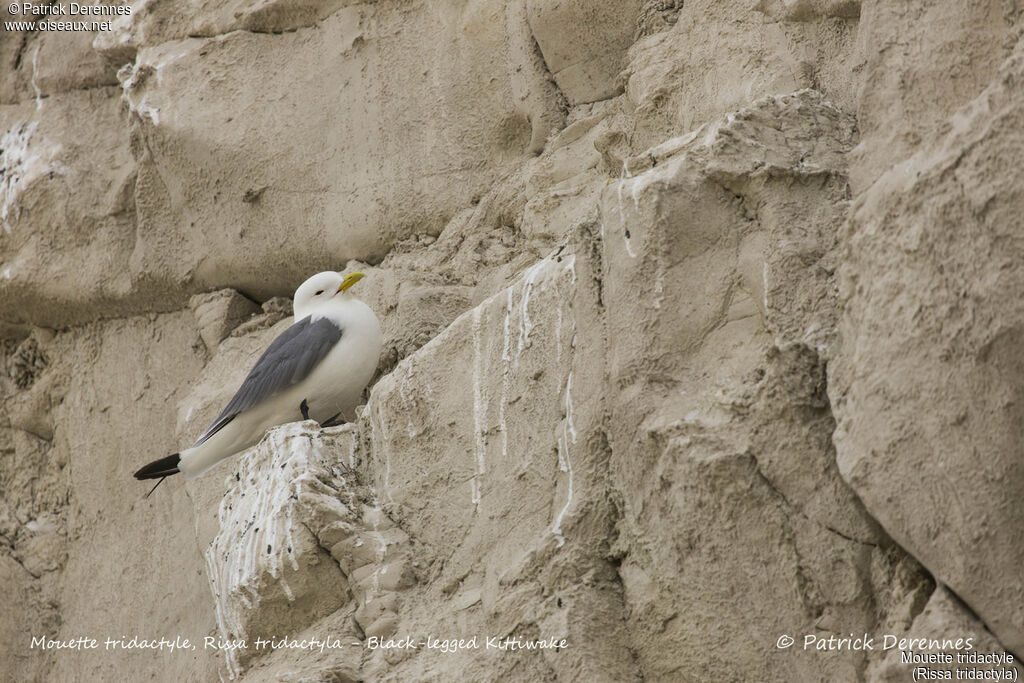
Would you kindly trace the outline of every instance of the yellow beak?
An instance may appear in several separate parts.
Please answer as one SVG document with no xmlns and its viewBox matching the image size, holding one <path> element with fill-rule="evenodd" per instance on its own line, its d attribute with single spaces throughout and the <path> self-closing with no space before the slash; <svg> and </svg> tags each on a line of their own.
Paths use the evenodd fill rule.
<svg viewBox="0 0 1024 683">
<path fill-rule="evenodd" d="M 366 276 L 361 272 L 355 272 L 345 276 L 336 293 L 339 292 L 346 291 L 353 285 L 364 277 Z"/>
</svg>

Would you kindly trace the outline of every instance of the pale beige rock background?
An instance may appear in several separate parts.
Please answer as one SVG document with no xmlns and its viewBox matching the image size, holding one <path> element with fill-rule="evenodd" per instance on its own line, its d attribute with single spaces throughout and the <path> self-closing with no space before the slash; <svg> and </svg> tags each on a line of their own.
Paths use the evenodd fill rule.
<svg viewBox="0 0 1024 683">
<path fill-rule="evenodd" d="M 1022 399 L 1024 154 L 1024 5 L 1011 1 L 728 0 L 343 2 L 138 0 L 108 33 L 1 32 L 0 49 L 0 581 L 9 605 L 0 616 L 0 670 L 8 680 L 625 680 L 902 681 L 913 673 L 894 650 L 803 651 L 803 635 L 971 639 L 977 651 L 1024 653 L 1024 480 Z M 366 271 L 357 291 L 381 317 L 387 342 L 360 418 L 340 429 L 293 423 L 192 483 L 171 478 L 149 499 L 131 471 L 192 441 L 214 417 L 265 345 L 289 323 L 291 293 L 307 275 L 325 268 Z M 561 651 L 369 650 L 366 637 L 566 638 Z M 190 638 L 199 647 L 184 651 L 29 649 L 31 638 Z M 336 639 L 337 649 L 220 652 L 202 641 L 264 636 Z M 780 634 L 799 638 L 793 649 L 776 649 Z"/>
</svg>

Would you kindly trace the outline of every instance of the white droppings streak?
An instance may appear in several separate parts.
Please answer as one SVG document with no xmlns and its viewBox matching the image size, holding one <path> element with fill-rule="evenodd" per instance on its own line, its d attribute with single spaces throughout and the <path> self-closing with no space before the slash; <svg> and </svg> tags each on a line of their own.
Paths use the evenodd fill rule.
<svg viewBox="0 0 1024 683">
<path fill-rule="evenodd" d="M 386 566 L 381 566 L 387 554 L 387 540 L 380 531 L 380 524 L 386 515 L 374 495 L 373 507 L 369 509 L 369 514 L 364 514 L 364 520 L 371 521 L 371 530 L 366 534 L 378 543 L 375 554 L 375 562 L 377 566 L 372 576 L 372 591 L 366 597 L 367 602 L 372 601 L 374 595 L 380 592 L 380 576 L 387 571 Z"/>
<path fill-rule="evenodd" d="M 559 298 L 556 309 L 557 316 L 554 334 L 556 365 L 561 363 L 565 333 L 565 300 L 569 300 L 570 310 L 572 297 L 563 293 L 563 276 L 568 273 L 569 286 L 575 287 L 578 277 L 576 271 L 576 254 L 568 254 L 559 259 L 564 246 L 533 265 L 524 272 L 521 287 L 509 287 L 506 292 L 502 355 L 503 364 L 502 373 L 501 398 L 498 409 L 500 430 L 502 434 L 502 462 L 507 462 L 509 433 L 506 417 L 507 399 L 512 371 L 517 365 L 523 350 L 529 346 L 529 339 L 534 326 L 529 314 L 529 304 L 531 296 L 540 292 L 546 297 L 551 296 L 547 292 L 554 290 Z M 479 329 L 479 313 L 475 309 L 473 318 L 475 344 L 474 369 L 475 412 L 478 417 L 476 449 L 478 453 L 486 452 L 486 395 L 476 395 L 477 390 L 483 392 L 485 386 L 480 380 L 489 368 L 482 367 L 484 355 L 480 347 L 482 340 Z M 513 321 L 513 312 L 517 307 L 520 314 L 518 343 L 515 358 L 511 353 L 511 341 Z M 575 322 L 573 318 L 571 330 L 571 345 L 575 346 Z M 517 306 L 514 300 L 514 293 L 518 290 L 520 298 Z"/>
<path fill-rule="evenodd" d="M 10 268 L 6 268 L 2 271 L 2 275 L 4 279 L 10 280 L 12 276 L 11 275 L 11 270 Z"/>
<path fill-rule="evenodd" d="M 33 534 L 48 534 L 56 531 L 57 527 L 56 523 L 48 517 L 44 516 L 42 518 L 31 520 L 25 524 L 25 528 Z"/>
<path fill-rule="evenodd" d="M 504 338 L 502 359 L 509 363 L 512 359 L 510 355 L 511 318 L 512 310 L 512 302 L 513 294 L 511 286 L 507 291 L 507 297 L 506 310 L 504 322 Z"/>
<path fill-rule="evenodd" d="M 654 290 L 653 309 L 660 309 L 664 298 L 664 286 L 666 275 L 666 262 L 668 258 L 665 233 L 666 231 L 663 226 L 653 226 L 656 242 Z"/>
<path fill-rule="evenodd" d="M 377 548 L 375 554 L 375 559 L 377 564 L 382 563 L 387 553 L 387 543 L 385 537 L 379 530 L 379 522 L 373 525 L 373 529 L 368 534 L 377 544 Z"/>
<path fill-rule="evenodd" d="M 218 574 L 218 568 L 214 558 L 213 546 L 210 546 L 205 554 L 207 569 L 207 575 L 210 579 L 211 587 L 215 600 L 215 611 L 218 628 L 222 638 L 228 639 L 231 634 L 241 632 L 241 625 L 227 614 L 224 608 L 224 595 L 220 591 L 220 583 L 216 578 Z M 225 651 L 225 662 L 230 680 L 235 680 L 240 672 L 236 653 L 232 648 Z"/>
<path fill-rule="evenodd" d="M 154 125 L 159 125 L 159 109 L 151 106 L 143 101 L 138 104 L 135 108 L 140 117 L 148 117 Z"/>
<path fill-rule="evenodd" d="M 620 216 L 620 222 L 623 232 L 623 237 L 627 251 L 630 256 L 635 259 L 636 255 L 631 248 L 629 231 L 626 226 L 626 222 L 623 197 L 624 179 L 620 179 L 617 183 L 617 190 L 618 208 Z"/>
<path fill-rule="evenodd" d="M 536 277 L 541 268 L 545 265 L 546 260 L 542 260 L 527 270 L 523 282 L 520 305 L 521 309 L 520 332 L 517 349 L 517 360 L 523 349 L 527 347 L 529 342 L 529 336 L 533 326 L 532 322 L 529 317 L 528 306 Z"/>
<path fill-rule="evenodd" d="M 630 243 L 630 238 L 625 231 L 624 234 L 624 240 L 627 252 L 631 258 L 636 258 L 637 254 L 633 250 Z"/>
<path fill-rule="evenodd" d="M 510 287 L 507 291 L 507 297 L 504 324 L 504 336 L 502 358 L 503 362 L 502 373 L 501 397 L 499 407 L 499 422 L 502 435 L 502 462 L 507 462 L 508 448 L 508 433 L 506 419 L 507 394 L 510 374 L 510 364 L 512 360 L 510 353 L 512 303 L 512 291 Z"/>
<path fill-rule="evenodd" d="M 379 449 L 373 450 L 383 452 L 384 460 L 383 497 L 389 502 L 391 502 L 390 489 L 390 474 L 391 470 L 390 459 L 390 440 L 387 431 L 386 422 L 381 415 L 381 409 L 379 403 L 375 403 L 374 408 L 370 411 L 371 421 L 371 430 L 375 436 L 379 430 L 380 439 L 374 443 L 381 445 Z M 375 415 L 376 419 L 372 419 Z"/>
<path fill-rule="evenodd" d="M 472 321 L 472 327 L 474 343 L 473 378 L 474 410 L 474 440 L 476 460 L 476 474 L 471 480 L 471 498 L 474 505 L 479 505 L 481 496 L 480 491 L 480 482 L 486 470 L 485 456 L 486 446 L 485 424 L 486 420 L 486 405 L 483 390 L 483 375 L 482 364 L 483 360 L 481 322 L 483 307 L 479 306 L 473 310 Z"/>
<path fill-rule="evenodd" d="M 26 187 L 28 180 L 42 172 L 36 163 L 39 158 L 38 154 L 28 156 L 29 143 L 39 123 L 34 121 L 13 126 L 0 138 L 0 149 L 4 173 L 0 178 L 0 218 L 6 233 L 11 234 L 10 219 L 15 208 L 18 195 Z"/>
<path fill-rule="evenodd" d="M 630 182 L 630 195 L 633 201 L 634 211 L 639 212 L 640 204 L 640 194 L 651 184 L 659 180 L 660 176 L 656 171 L 656 167 L 652 167 L 634 177 L 628 176 L 619 179 L 617 188 L 618 200 L 618 206 L 623 233 L 623 237 L 627 252 L 631 258 L 636 258 L 637 254 L 633 249 L 631 243 L 632 236 L 627 228 L 623 203 L 623 187 L 626 182 Z M 602 223 L 602 239 L 604 238 L 603 227 Z"/>
<path fill-rule="evenodd" d="M 553 257 L 559 252 L 555 252 L 536 263 L 525 271 L 520 297 L 520 321 L 516 360 L 517 361 L 523 350 L 529 346 L 529 337 L 534 325 L 529 315 L 529 301 L 535 290 L 545 291 L 549 284 L 549 278 L 557 278 L 558 274 L 554 266 L 558 263 Z M 575 255 L 569 255 L 563 271 L 571 273 L 573 284 L 576 280 L 575 267 Z M 507 318 L 510 319 L 512 294 L 510 288 L 508 296 Z M 538 282 L 538 276 L 543 276 Z M 503 353 L 503 358 L 508 358 Z"/>
<path fill-rule="evenodd" d="M 410 440 L 414 438 L 417 433 L 413 425 L 412 416 L 416 404 L 416 400 L 412 395 L 412 388 L 416 386 L 414 379 L 414 364 L 410 361 L 406 367 L 406 371 L 399 383 L 399 392 L 407 422 L 407 430 Z"/>
<path fill-rule="evenodd" d="M 562 299 L 559 299 L 557 310 L 555 346 L 556 348 L 556 366 L 561 366 L 561 333 L 563 321 Z"/>
<path fill-rule="evenodd" d="M 383 562 L 387 552 L 387 543 L 385 538 L 379 530 L 379 522 L 376 522 L 373 526 L 371 536 L 377 541 L 378 545 L 376 552 L 376 562 L 379 563 Z"/>
<path fill-rule="evenodd" d="M 764 262 L 763 267 L 763 304 L 765 315 L 767 315 L 768 309 L 768 264 Z"/>
<path fill-rule="evenodd" d="M 630 194 L 634 204 L 634 210 L 639 212 L 639 193 L 646 185 L 646 183 L 640 181 L 642 176 L 632 179 L 631 185 Z"/>
<path fill-rule="evenodd" d="M 42 109 L 43 104 L 41 91 L 36 82 L 36 77 L 38 69 L 38 58 L 40 49 L 40 45 L 37 45 L 32 61 L 32 70 L 31 84 L 35 92 L 36 109 L 38 110 Z"/>
<path fill-rule="evenodd" d="M 571 283 L 575 284 L 577 279 L 575 267 L 576 258 L 575 254 L 571 254 L 566 257 L 566 263 L 563 270 L 570 272 L 572 277 Z"/>
<path fill-rule="evenodd" d="M 142 119 L 148 118 L 155 125 L 159 125 L 159 109 L 146 103 L 144 95 L 137 104 L 132 97 L 132 90 L 140 85 L 145 79 L 145 74 L 156 72 L 159 85 L 160 71 L 166 62 L 156 65 L 145 64 L 137 62 L 128 72 L 128 64 L 118 73 L 118 77 L 123 79 L 121 83 L 123 99 L 131 111 L 133 111 Z"/>
<path fill-rule="evenodd" d="M 563 425 L 563 433 L 558 439 L 559 470 L 568 473 L 567 492 L 567 498 L 565 504 L 556 517 L 552 529 L 552 533 L 557 541 L 557 547 L 562 547 L 565 541 L 561 528 L 562 522 L 572 502 L 573 494 L 573 472 L 569 453 L 570 449 L 569 444 L 577 444 L 577 434 L 574 424 L 574 418 L 571 391 L 572 372 L 570 370 L 566 385 L 565 402 L 566 416 Z"/>
<path fill-rule="evenodd" d="M 577 444 L 577 432 L 574 423 L 574 411 L 571 394 L 571 388 L 572 372 L 570 371 L 567 379 L 565 399 L 566 417 L 566 428 L 573 444 Z"/>
<path fill-rule="evenodd" d="M 658 179 L 658 174 L 654 173 L 652 168 L 637 176 L 631 180 L 630 194 L 633 200 L 635 211 L 639 212 L 641 192 Z M 624 228 L 624 236 L 628 254 L 635 259 L 636 255 L 632 248 L 630 243 L 631 237 Z"/>
<path fill-rule="evenodd" d="M 268 467 L 249 466 L 245 459 L 238 474 L 242 483 L 231 490 L 221 502 L 218 515 L 221 532 L 206 550 L 205 557 L 212 591 L 215 597 L 218 628 L 224 640 L 244 637 L 245 627 L 241 620 L 241 610 L 257 607 L 267 586 L 267 574 L 275 581 L 290 602 L 296 597 L 285 577 L 287 565 L 293 573 L 300 570 L 293 533 L 295 526 L 301 522 L 295 519 L 297 506 L 315 496 L 318 509 L 345 514 L 345 507 L 336 499 L 337 491 L 323 482 L 325 467 L 319 440 L 307 433 L 292 431 L 285 428 L 269 432 L 260 450 L 274 454 Z M 235 650 L 227 649 L 225 653 L 229 675 L 234 678 L 240 673 Z"/>
<path fill-rule="evenodd" d="M 355 454 L 358 440 L 354 432 L 351 436 L 348 456 L 349 466 L 350 470 L 354 470 L 356 466 L 355 458 Z"/>
</svg>

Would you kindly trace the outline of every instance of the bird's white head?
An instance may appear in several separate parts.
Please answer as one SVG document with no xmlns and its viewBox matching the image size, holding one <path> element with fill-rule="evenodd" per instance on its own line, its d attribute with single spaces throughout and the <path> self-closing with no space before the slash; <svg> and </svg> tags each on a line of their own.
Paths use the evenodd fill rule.
<svg viewBox="0 0 1024 683">
<path fill-rule="evenodd" d="M 312 276 L 303 283 L 296 291 L 293 302 L 294 314 L 296 320 L 303 318 L 316 312 L 322 306 L 332 301 L 348 298 L 348 289 L 365 276 L 362 272 L 356 272 L 343 276 L 339 272 L 325 271 Z"/>
</svg>

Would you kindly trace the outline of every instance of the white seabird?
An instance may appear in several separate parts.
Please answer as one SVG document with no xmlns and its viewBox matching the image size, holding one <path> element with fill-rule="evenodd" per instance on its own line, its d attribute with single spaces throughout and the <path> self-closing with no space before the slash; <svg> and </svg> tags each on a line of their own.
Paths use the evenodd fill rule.
<svg viewBox="0 0 1024 683">
<path fill-rule="evenodd" d="M 198 476 L 220 461 L 257 443 L 270 427 L 301 419 L 312 419 L 324 425 L 352 412 L 376 369 L 382 344 L 380 321 L 371 309 L 348 292 L 349 288 L 365 275 L 357 272 L 344 276 L 335 272 L 321 272 L 309 278 L 296 291 L 293 305 L 295 322 L 274 340 L 256 363 L 232 399 L 213 423 L 190 448 L 149 463 L 134 474 L 137 479 L 163 478 L 182 471 L 188 480 Z"/>
</svg>

